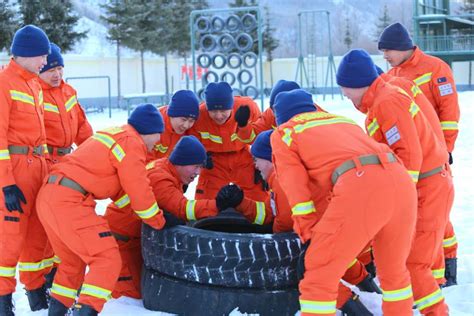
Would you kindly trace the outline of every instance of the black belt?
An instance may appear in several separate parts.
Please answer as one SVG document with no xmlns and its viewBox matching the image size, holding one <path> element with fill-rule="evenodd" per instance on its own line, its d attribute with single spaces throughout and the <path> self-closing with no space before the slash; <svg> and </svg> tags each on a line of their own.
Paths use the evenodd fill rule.
<svg viewBox="0 0 474 316">
<path fill-rule="evenodd" d="M 88 192 L 84 189 L 76 182 L 75 181 L 65 177 L 63 177 L 58 183 L 58 185 L 64 186 L 77 191 L 83 194 L 83 195 L 87 195 Z M 58 177 L 57 175 L 50 175 L 47 182 L 51 184 L 51 183 L 55 183 Z"/>
<path fill-rule="evenodd" d="M 33 146 L 35 147 L 16 145 L 9 145 L 8 148 L 10 154 L 18 154 L 27 155 L 30 151 L 35 155 L 42 156 L 44 153 L 44 149 L 43 145 Z"/>
<path fill-rule="evenodd" d="M 48 144 L 47 149 L 48 147 L 48 152 L 51 154 L 53 154 L 54 151 L 58 156 L 63 156 L 71 153 L 72 152 L 72 148 L 70 147 L 60 148 L 62 147 L 57 147 L 49 146 Z"/>
<path fill-rule="evenodd" d="M 120 241 L 127 242 L 130 240 L 130 237 L 114 232 L 112 232 L 112 234 L 115 239 Z"/>
<path fill-rule="evenodd" d="M 333 171 L 331 178 L 333 184 L 335 184 L 340 176 L 352 169 L 356 168 L 356 164 L 355 164 L 354 160 L 348 160 L 343 163 Z M 362 166 L 369 165 L 378 165 L 382 163 L 378 155 L 372 154 L 374 155 L 369 155 L 357 157 L 357 158 Z M 382 155 L 386 155 L 389 163 L 397 162 L 397 159 L 394 153 L 386 153 Z"/>
</svg>

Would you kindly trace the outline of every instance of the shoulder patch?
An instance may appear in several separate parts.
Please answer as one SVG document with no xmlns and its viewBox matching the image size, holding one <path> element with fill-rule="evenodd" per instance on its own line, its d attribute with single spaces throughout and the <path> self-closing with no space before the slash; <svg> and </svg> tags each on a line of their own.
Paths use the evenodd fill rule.
<svg viewBox="0 0 474 316">
<path fill-rule="evenodd" d="M 120 133 L 125 131 L 120 127 L 108 127 L 110 128 L 103 129 L 101 132 L 107 133 L 113 135 L 119 134 Z"/>
<path fill-rule="evenodd" d="M 394 125 L 394 126 L 385 132 L 385 137 L 389 146 L 393 145 L 395 143 L 401 139 L 401 138 L 400 134 L 396 125 Z"/>
<path fill-rule="evenodd" d="M 451 83 L 446 83 L 448 84 L 439 85 L 438 88 L 440 92 L 440 95 L 443 96 L 449 95 L 454 93 L 453 88 Z"/>
<path fill-rule="evenodd" d="M 437 79 L 437 83 L 439 84 L 442 83 L 447 82 L 447 78 L 445 77 L 441 77 Z"/>
</svg>

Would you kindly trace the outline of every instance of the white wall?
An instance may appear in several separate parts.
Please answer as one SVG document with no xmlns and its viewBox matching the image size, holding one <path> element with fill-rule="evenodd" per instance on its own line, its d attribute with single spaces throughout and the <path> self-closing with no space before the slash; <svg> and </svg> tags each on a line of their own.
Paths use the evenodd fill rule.
<svg viewBox="0 0 474 316">
<path fill-rule="evenodd" d="M 116 58 L 112 57 L 99 58 L 65 54 L 65 77 L 102 76 L 110 76 L 112 96 L 117 96 L 117 73 Z M 140 93 L 142 92 L 140 60 L 138 57 L 121 59 L 121 95 Z M 159 57 L 145 59 L 146 83 L 147 92 L 165 92 L 164 67 L 164 59 Z M 74 80 L 69 82 L 78 90 L 79 97 L 102 97 L 107 96 L 107 80 L 91 79 L 89 80 Z M 295 80 L 298 58 L 285 58 L 273 60 L 273 81 L 275 82 L 280 79 Z M 184 63 L 182 59 L 169 58 L 170 91 L 186 88 L 185 81 L 181 79 L 181 67 Z M 469 62 L 454 63 L 453 69 L 457 84 L 468 84 Z M 327 58 L 318 58 L 317 65 L 318 72 L 317 86 L 324 86 L 325 74 L 327 67 Z M 264 62 L 264 82 L 266 87 L 271 87 L 270 78 L 270 68 L 268 62 Z M 389 67 L 380 54 L 373 57 L 375 63 L 385 70 Z M 8 56 L 0 54 L 0 65 L 8 63 Z M 336 69 L 342 57 L 337 55 L 335 59 Z M 305 67 L 309 67 L 307 62 Z M 170 81 L 173 76 L 173 82 Z"/>
</svg>

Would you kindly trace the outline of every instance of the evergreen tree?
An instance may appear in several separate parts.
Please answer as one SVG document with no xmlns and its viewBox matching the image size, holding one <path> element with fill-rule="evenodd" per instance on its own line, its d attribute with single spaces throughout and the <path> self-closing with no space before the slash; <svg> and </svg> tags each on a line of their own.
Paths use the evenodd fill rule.
<svg viewBox="0 0 474 316">
<path fill-rule="evenodd" d="M 275 28 L 271 25 L 270 12 L 268 6 L 265 6 L 264 11 L 265 9 L 265 20 L 263 38 L 263 46 L 266 53 L 267 60 L 270 65 L 270 78 L 271 86 L 273 86 L 273 73 L 272 62 L 274 58 L 273 53 L 279 45 L 279 40 L 274 37 Z"/>
<path fill-rule="evenodd" d="M 346 17 L 346 27 L 344 37 L 344 43 L 346 46 L 347 50 L 350 50 L 351 46 L 353 42 L 350 26 L 349 19 L 350 18 Z"/>
<path fill-rule="evenodd" d="M 383 11 L 379 18 L 377 23 L 376 24 L 376 30 L 374 34 L 374 40 L 377 41 L 380 35 L 387 26 L 391 24 L 392 20 L 388 12 L 388 7 L 386 3 L 385 2 L 383 9 Z"/>
<path fill-rule="evenodd" d="M 77 24 L 79 17 L 73 13 L 73 8 L 70 0 L 54 0 L 50 1 L 46 0 L 20 0 L 20 13 L 22 17 L 22 25 L 33 24 L 43 29 L 52 43 L 56 43 L 62 50 L 64 52 L 70 51 L 76 42 L 86 37 L 86 32 L 77 32 L 73 30 Z"/>
<path fill-rule="evenodd" d="M 106 14 L 100 17 L 109 25 L 107 38 L 111 41 L 115 42 L 117 51 L 117 93 L 118 103 L 120 106 L 121 90 L 120 56 L 120 49 L 124 42 L 129 41 L 131 36 L 133 36 L 133 29 L 131 28 L 132 20 L 129 15 L 130 11 L 126 0 L 114 0 L 102 6 L 105 10 Z"/>
<path fill-rule="evenodd" d="M 10 50 L 10 46 L 15 32 L 19 25 L 17 21 L 17 17 L 15 12 L 11 6 L 8 1 L 1 1 L 0 4 L 0 51 L 3 51 L 5 48 L 8 52 Z"/>
</svg>

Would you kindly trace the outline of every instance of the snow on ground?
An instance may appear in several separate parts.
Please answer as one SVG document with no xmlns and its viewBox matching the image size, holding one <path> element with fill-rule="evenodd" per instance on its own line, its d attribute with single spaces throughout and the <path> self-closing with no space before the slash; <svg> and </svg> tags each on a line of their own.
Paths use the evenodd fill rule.
<svg viewBox="0 0 474 316">
<path fill-rule="evenodd" d="M 464 92 L 459 94 L 461 107 L 461 121 L 459 125 L 460 131 L 453 156 L 454 160 L 453 170 L 456 193 L 453 209 L 451 215 L 459 244 L 458 259 L 458 285 L 443 289 L 449 307 L 451 316 L 463 316 L 474 315 L 474 196 L 474 172 L 472 166 L 474 162 L 474 125 L 470 125 L 474 120 L 474 108 L 473 104 L 474 92 Z M 112 300 L 107 303 L 101 315 L 171 315 L 166 313 L 147 311 L 143 306 L 142 301 L 130 298 L 123 297 L 116 300 Z M 333 100 L 330 95 L 324 101 L 322 96 L 315 96 L 315 101 L 328 111 L 352 118 L 362 126 L 365 117 L 356 110 L 348 100 L 336 95 Z M 108 116 L 108 112 L 91 114 L 88 117 L 95 130 L 114 125 L 120 125 L 126 123 L 127 111 L 118 110 L 113 112 L 111 120 Z M 18 284 L 14 297 L 17 315 L 46 316 L 48 311 L 31 312 L 22 285 Z M 377 316 L 382 315 L 381 306 L 381 295 L 366 293 L 361 293 L 361 301 Z M 102 214 L 108 201 L 98 201 L 97 213 Z M 189 194 L 195 188 L 191 186 L 188 190 L 189 198 L 194 194 Z M 230 315 L 243 315 L 236 310 Z M 264 101 L 268 107 L 268 99 Z"/>
</svg>

